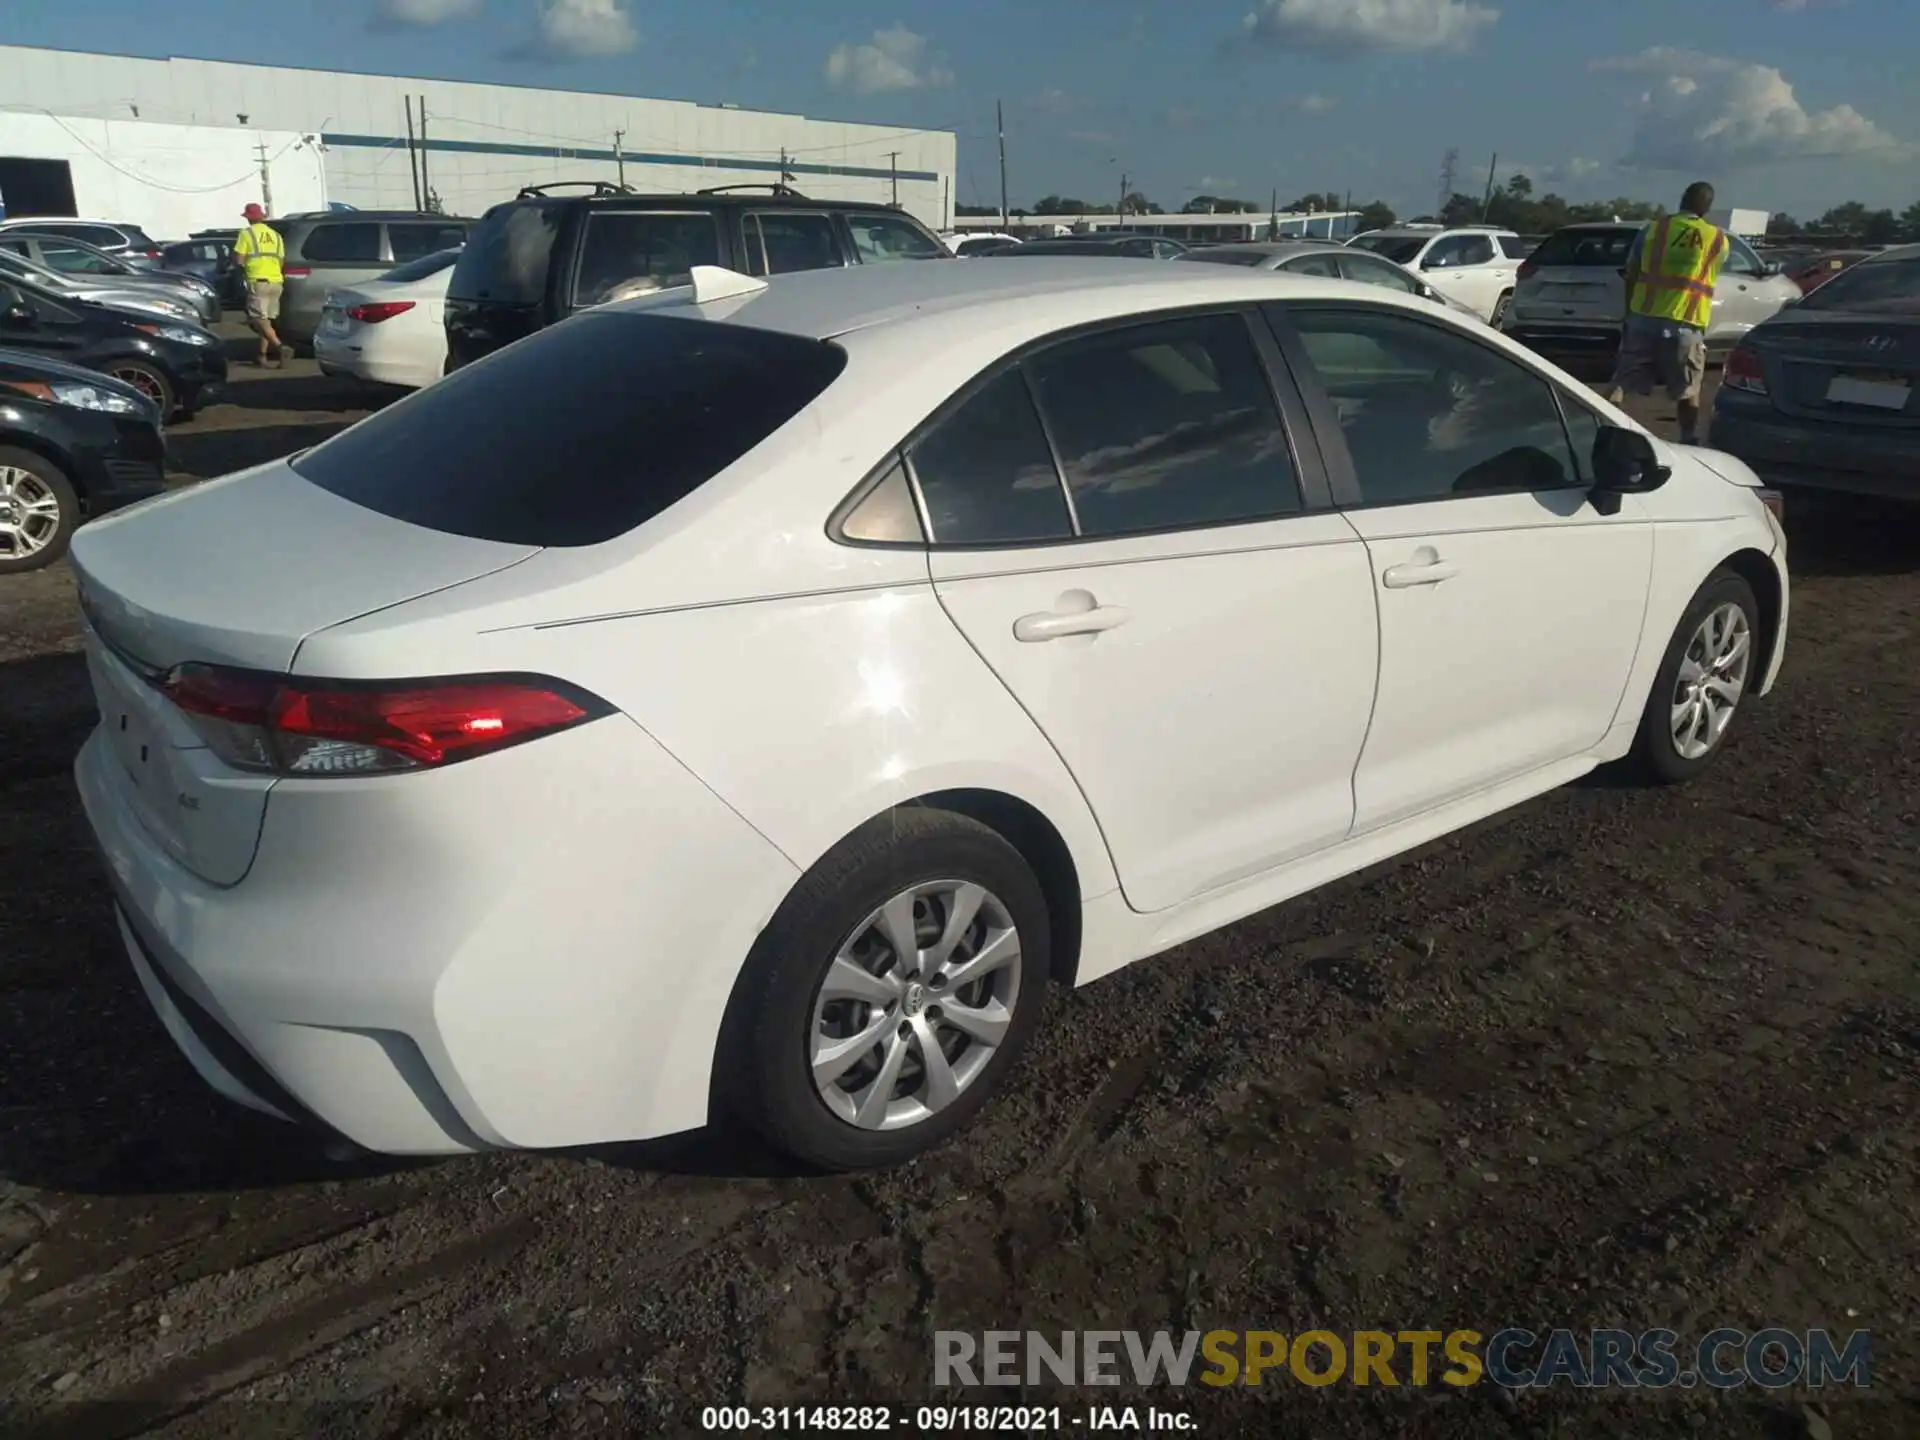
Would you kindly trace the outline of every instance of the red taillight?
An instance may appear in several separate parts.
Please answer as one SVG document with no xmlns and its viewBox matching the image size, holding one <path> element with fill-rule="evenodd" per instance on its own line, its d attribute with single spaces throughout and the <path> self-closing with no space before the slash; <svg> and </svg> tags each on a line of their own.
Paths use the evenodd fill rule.
<svg viewBox="0 0 1920 1440">
<path fill-rule="evenodd" d="M 416 302 L 407 301 L 358 304 L 347 309 L 346 314 L 353 320 L 371 324 L 389 319 L 415 308 Z"/>
<path fill-rule="evenodd" d="M 1535 261 L 1529 259 L 1523 261 L 1518 268 L 1517 279 L 1523 281 L 1532 277 L 1537 271 L 1539 267 Z"/>
<path fill-rule="evenodd" d="M 1768 394 L 1768 389 L 1761 360 L 1754 351 L 1744 346 L 1736 346 L 1728 356 L 1723 369 L 1722 384 L 1726 387 L 1760 395 Z"/>
<path fill-rule="evenodd" d="M 163 258 L 161 250 L 156 247 L 140 252 L 147 258 L 157 261 Z"/>
<path fill-rule="evenodd" d="M 288 279 L 297 278 L 303 279 L 310 277 L 312 272 L 310 267 L 300 266 L 283 266 L 283 276 Z"/>
<path fill-rule="evenodd" d="M 279 677 L 189 663 L 171 671 L 162 687 L 219 756 L 237 767 L 300 776 L 361 775 L 441 766 L 563 729 L 607 713 L 607 707 L 592 696 L 534 677 L 486 677 L 373 684 Z"/>
</svg>

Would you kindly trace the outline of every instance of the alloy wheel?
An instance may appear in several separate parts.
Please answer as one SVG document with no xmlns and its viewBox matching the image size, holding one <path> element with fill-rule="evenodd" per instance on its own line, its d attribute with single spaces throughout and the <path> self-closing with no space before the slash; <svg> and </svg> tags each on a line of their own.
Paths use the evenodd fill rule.
<svg viewBox="0 0 1920 1440">
<path fill-rule="evenodd" d="M 117 368 L 111 372 L 113 377 L 133 387 L 156 405 L 164 408 L 168 399 L 164 384 L 158 376 L 142 367 Z"/>
<path fill-rule="evenodd" d="M 1670 731 L 1676 752 L 1685 760 L 1701 759 L 1718 746 L 1744 693 L 1752 656 L 1751 629 L 1743 607 L 1728 601 L 1714 608 L 1700 623 L 1683 654 L 1671 700 Z"/>
<path fill-rule="evenodd" d="M 1019 933 L 1004 902 L 981 885 L 959 880 L 928 881 L 899 892 L 865 918 L 835 954 L 813 1003 L 810 1060 L 816 1089 L 829 1110 L 847 1123 L 868 1130 L 896 1130 L 917 1124 L 949 1106 L 980 1077 L 1007 1036 L 1019 998 L 1022 960 Z"/>
<path fill-rule="evenodd" d="M 21 560 L 43 551 L 58 535 L 61 527 L 60 501 L 52 486 L 32 471 L 16 467 L 0 466 L 0 559 Z"/>
</svg>

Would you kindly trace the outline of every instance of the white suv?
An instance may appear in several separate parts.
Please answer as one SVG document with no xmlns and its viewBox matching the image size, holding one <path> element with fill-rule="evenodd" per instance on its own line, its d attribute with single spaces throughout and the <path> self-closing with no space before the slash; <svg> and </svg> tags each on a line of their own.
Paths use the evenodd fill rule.
<svg viewBox="0 0 1920 1440">
<path fill-rule="evenodd" d="M 1368 231 L 1354 237 L 1347 244 L 1377 253 L 1398 264 L 1421 273 L 1425 280 L 1445 295 L 1471 308 L 1484 320 L 1497 325 L 1503 317 L 1517 281 L 1518 267 L 1530 247 L 1514 231 L 1488 226 L 1448 227 L 1412 225 Z"/>
</svg>

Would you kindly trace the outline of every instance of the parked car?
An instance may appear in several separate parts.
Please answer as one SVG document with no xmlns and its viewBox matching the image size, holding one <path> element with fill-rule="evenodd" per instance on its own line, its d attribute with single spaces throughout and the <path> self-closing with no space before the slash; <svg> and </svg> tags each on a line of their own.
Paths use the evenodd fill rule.
<svg viewBox="0 0 1920 1440">
<path fill-rule="evenodd" d="M 161 258 L 160 247 L 140 226 L 125 222 L 77 218 L 38 216 L 17 216 L 0 221 L 0 235 L 15 229 L 28 229 L 80 242 L 113 255 L 138 268 L 157 268 Z"/>
<path fill-rule="evenodd" d="M 209 325 L 220 320 L 221 302 L 214 288 L 195 276 L 138 267 L 115 255 L 78 241 L 23 228 L 0 232 L 0 253 L 10 253 L 77 280 L 113 285 L 117 288 L 142 288 L 164 293 L 189 307 L 196 321 Z"/>
<path fill-rule="evenodd" d="M 417 388 L 431 384 L 446 372 L 447 349 L 444 316 L 446 290 L 460 249 L 451 248 L 395 268 L 378 279 L 329 294 L 314 342 L 315 357 L 323 374 L 351 376 L 374 383 Z"/>
<path fill-rule="evenodd" d="M 327 292 L 377 279 L 393 267 L 463 243 L 473 221 L 463 218 L 407 211 L 325 211 L 272 218 L 268 223 L 281 233 L 286 247 L 280 317 L 275 328 L 284 341 L 297 346 L 309 346 L 319 326 Z"/>
<path fill-rule="evenodd" d="M 1143 234 L 1125 236 L 1095 234 L 1037 238 L 1016 246 L 987 251 L 985 256 L 993 258 L 1017 257 L 1028 258 L 1071 256 L 1104 256 L 1114 258 L 1175 259 L 1187 254 L 1190 248 L 1179 241 Z"/>
<path fill-rule="evenodd" d="M 1803 295 L 1811 292 L 1852 265 L 1878 252 L 1855 249 L 1820 253 L 1783 266 L 1784 273 L 1798 286 Z"/>
<path fill-rule="evenodd" d="M 1006 1078 L 1044 1017 L 1043 988 L 1089 981 L 1627 757 L 1667 782 L 1711 766 L 1749 698 L 1774 684 L 1788 612 L 1782 531 L 1739 461 L 1665 444 L 1493 330 L 1384 289 L 1206 265 L 1049 264 L 866 265 L 763 279 L 701 267 L 688 286 L 580 316 L 509 347 L 294 457 L 83 529 L 72 551 L 101 719 L 76 768 L 141 986 L 188 1057 L 223 1094 L 388 1152 L 430 1153 L 646 1138 L 740 1113 L 780 1147 L 826 1167 L 892 1164 L 956 1131 Z"/>
<path fill-rule="evenodd" d="M 1351 248 L 1335 241 L 1303 239 L 1262 242 L 1237 242 L 1195 249 L 1175 258 L 1181 261 L 1242 266 L 1246 268 L 1350 280 L 1420 297 L 1480 320 L 1478 312 L 1401 266 L 1378 255 Z"/>
<path fill-rule="evenodd" d="M 245 269 L 232 252 L 236 232 L 225 232 L 221 234 L 196 236 L 164 245 L 162 249 L 162 269 L 168 272 L 192 275 L 214 290 L 224 308 L 243 309 L 246 297 Z"/>
<path fill-rule="evenodd" d="M 159 287 L 121 285 L 116 278 L 94 282 L 90 277 L 70 276 L 46 269 L 0 245 L 0 278 L 13 279 L 69 297 L 192 325 L 201 324 L 198 309 L 185 298 Z"/>
<path fill-rule="evenodd" d="M 1645 225 L 1638 222 L 1595 222 L 1568 226 L 1555 233 L 1521 266 L 1516 294 L 1501 326 L 1509 335 L 1547 354 L 1561 356 L 1610 355 L 1618 348 L 1627 302 L 1623 272 L 1633 243 Z M 1747 241 L 1730 235 L 1709 320 L 1707 344 L 1710 355 L 1722 355 L 1743 335 L 1801 294 L 1797 286 L 1777 269 L 1762 262 Z"/>
<path fill-rule="evenodd" d="M 1381 229 L 1357 235 L 1347 242 L 1351 247 L 1376 254 L 1416 272 L 1437 289 L 1469 307 L 1487 322 L 1498 325 L 1513 295 L 1520 263 L 1532 247 L 1512 230 L 1481 226 L 1451 228 L 1407 226 Z"/>
<path fill-rule="evenodd" d="M 1743 337 L 1727 357 L 1711 420 L 1711 444 L 1738 457 L 1773 484 L 1920 502 L 1920 244 L 1886 251 L 1859 261 Z"/>
<path fill-rule="evenodd" d="M 593 182 L 581 196 L 555 193 L 573 186 L 558 184 L 524 189 L 515 200 L 491 208 L 476 227 L 451 277 L 446 310 L 450 367 L 457 368 L 576 313 L 617 299 L 686 284 L 694 266 L 724 267 L 759 275 L 895 261 L 955 258 L 933 232 L 899 208 L 867 202 L 812 200 L 786 185 L 718 187 L 692 195 L 647 195 Z"/>
<path fill-rule="evenodd" d="M 28 352 L 109 374 L 148 397 L 162 418 L 187 417 L 218 396 L 225 383 L 227 367 L 222 343 L 204 328 L 184 322 L 172 322 L 73 297 L 17 280 L 0 278 L 0 347 Z"/>
<path fill-rule="evenodd" d="M 75 529 L 86 520 L 159 493 L 164 489 L 164 449 L 158 412 L 138 390 L 98 373 L 25 352 L 0 348 L 0 576 L 49 566 L 66 553 Z"/>
<path fill-rule="evenodd" d="M 1020 237 L 1002 232 L 973 232 L 943 233 L 940 237 L 956 257 L 967 258 L 1017 247 L 1023 243 Z"/>
</svg>

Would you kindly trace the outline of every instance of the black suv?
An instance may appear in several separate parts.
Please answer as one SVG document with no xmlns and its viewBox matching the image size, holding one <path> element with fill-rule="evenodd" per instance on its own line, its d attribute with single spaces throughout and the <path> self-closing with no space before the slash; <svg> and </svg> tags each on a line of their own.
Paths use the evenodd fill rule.
<svg viewBox="0 0 1920 1440">
<path fill-rule="evenodd" d="M 677 195 L 645 195 L 600 182 L 589 182 L 590 194 L 559 196 L 554 185 L 525 188 L 515 200 L 492 207 L 475 226 L 451 277 L 445 314 L 450 369 L 466 364 L 585 308 L 686 282 L 693 265 L 713 265 L 759 276 L 894 260 L 953 259 L 951 252 L 930 230 L 899 208 L 881 203 L 812 200 L 783 185 L 730 186 Z"/>
</svg>

